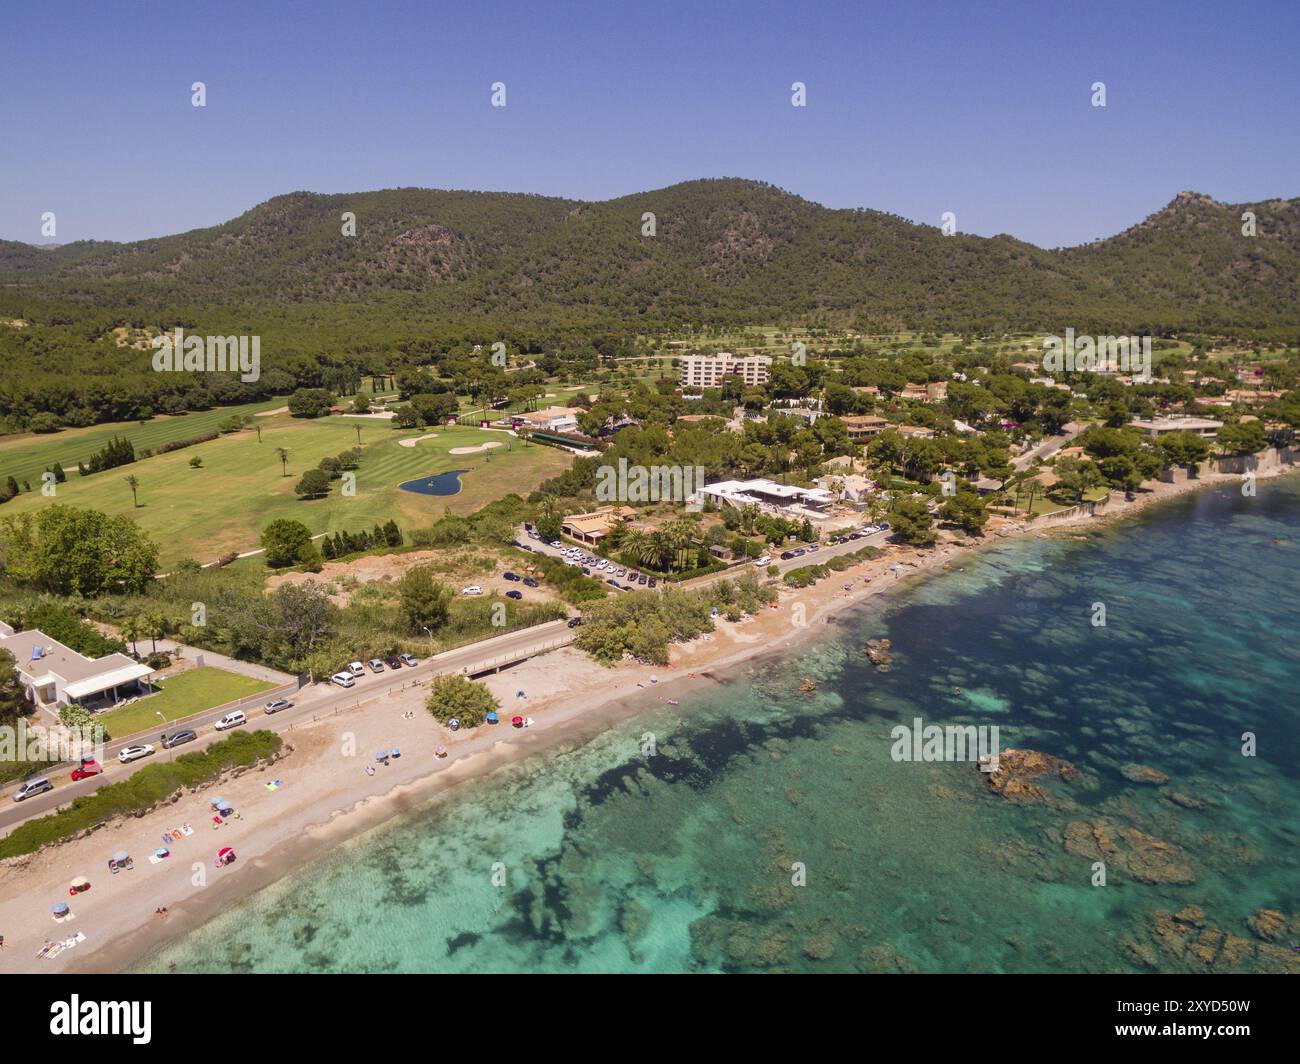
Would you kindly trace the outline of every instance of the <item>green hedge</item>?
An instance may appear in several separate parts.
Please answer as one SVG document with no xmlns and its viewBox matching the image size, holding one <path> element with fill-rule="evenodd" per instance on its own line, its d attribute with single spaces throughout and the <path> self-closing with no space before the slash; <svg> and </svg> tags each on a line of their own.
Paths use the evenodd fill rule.
<svg viewBox="0 0 1300 1064">
<path fill-rule="evenodd" d="M 0 842 L 0 859 L 33 852 L 45 844 L 66 840 L 75 834 L 118 816 L 143 814 L 182 789 L 209 784 L 230 769 L 254 764 L 279 752 L 283 744 L 279 735 L 266 729 L 250 732 L 238 732 L 202 750 L 183 754 L 171 762 L 158 762 L 148 765 L 123 781 L 103 787 L 94 793 L 76 798 L 66 809 L 22 824 Z"/>
</svg>

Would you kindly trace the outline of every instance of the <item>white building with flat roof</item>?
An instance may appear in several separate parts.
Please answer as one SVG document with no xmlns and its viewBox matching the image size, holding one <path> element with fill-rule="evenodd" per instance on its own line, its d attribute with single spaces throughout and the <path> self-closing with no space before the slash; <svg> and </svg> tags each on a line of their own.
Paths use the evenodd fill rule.
<svg viewBox="0 0 1300 1064">
<path fill-rule="evenodd" d="M 721 505 L 745 506 L 754 505 L 780 516 L 793 517 L 820 517 L 836 500 L 835 494 L 822 488 L 803 488 L 781 484 L 761 478 L 744 481 L 724 481 L 703 487 L 699 493 L 706 499 Z"/>
<path fill-rule="evenodd" d="M 103 708 L 116 703 L 119 698 L 140 693 L 140 682 L 153 674 L 154 670 L 122 653 L 113 653 L 97 659 L 88 658 L 36 629 L 15 633 L 7 625 L 0 628 L 0 648 L 9 651 L 15 659 L 15 671 L 27 698 L 39 707 L 52 707 L 75 703 L 91 708 Z"/>
<path fill-rule="evenodd" d="M 1151 419 L 1135 419 L 1131 424 L 1147 436 L 1157 437 L 1174 432 L 1189 432 L 1207 438 L 1214 438 L 1224 422 L 1207 418 L 1170 416 Z"/>
<path fill-rule="evenodd" d="M 679 385 L 684 388 L 708 388 L 721 387 L 729 377 L 736 376 L 744 385 L 761 385 L 769 380 L 772 357 L 764 355 L 739 357 L 725 352 L 712 356 L 684 356 L 681 360 Z"/>
</svg>

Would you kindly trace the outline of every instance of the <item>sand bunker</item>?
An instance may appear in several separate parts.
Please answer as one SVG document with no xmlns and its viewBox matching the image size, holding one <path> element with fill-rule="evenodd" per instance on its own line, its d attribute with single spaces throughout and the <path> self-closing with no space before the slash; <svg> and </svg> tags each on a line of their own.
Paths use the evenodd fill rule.
<svg viewBox="0 0 1300 1064">
<path fill-rule="evenodd" d="M 399 445 L 406 447 L 413 447 L 419 442 L 423 440 L 435 438 L 439 434 L 433 433 L 428 434 L 413 438 L 402 439 L 398 441 Z"/>
<path fill-rule="evenodd" d="M 477 453 L 502 446 L 501 442 L 488 442 L 477 446 L 453 448 L 449 450 L 448 454 L 459 455 Z"/>
</svg>

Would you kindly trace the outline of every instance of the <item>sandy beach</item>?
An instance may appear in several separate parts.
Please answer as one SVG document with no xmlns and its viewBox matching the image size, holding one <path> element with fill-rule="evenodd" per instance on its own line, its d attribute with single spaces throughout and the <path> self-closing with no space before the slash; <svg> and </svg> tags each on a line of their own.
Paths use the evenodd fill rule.
<svg viewBox="0 0 1300 1064">
<path fill-rule="evenodd" d="M 1194 480 L 1155 484 L 1130 501 L 1117 494 L 1097 517 L 1041 518 L 1033 523 L 995 517 L 980 540 L 943 539 L 930 551 L 891 546 L 888 553 L 797 591 L 782 587 L 777 606 L 734 625 L 719 618 L 716 633 L 672 649 L 672 664 L 662 668 L 626 663 L 609 670 L 569 647 L 543 656 L 484 680 L 499 699 L 504 724 L 451 734 L 425 711 L 423 686 L 295 725 L 285 733 L 285 754 L 277 763 L 229 777 L 197 793 L 184 793 L 153 812 L 109 823 L 77 839 L 0 863 L 0 972 L 120 971 L 144 954 L 200 925 L 216 913 L 348 838 L 403 813 L 459 783 L 555 745 L 574 745 L 655 703 L 676 697 L 685 709 L 694 695 L 713 685 L 721 672 L 766 654 L 784 653 L 818 633 L 835 612 L 857 606 L 1007 537 L 1075 531 L 1124 519 L 1156 503 L 1210 486 L 1242 483 L 1236 474 L 1206 474 Z M 166 844 L 172 855 L 153 865 L 148 858 L 173 828 L 188 824 L 194 832 Z M 219 793 L 239 814 L 217 827 L 207 799 Z M 122 849 L 133 855 L 134 869 L 113 875 L 107 869 L 108 856 Z M 85 938 L 52 957 L 38 955 L 47 944 L 74 938 Z M 218 850 L 229 845 L 239 856 L 233 866 L 213 867 Z M 91 891 L 70 897 L 69 882 L 79 875 L 91 879 Z M 402 755 L 386 764 L 376 763 L 375 752 L 398 747 Z M 71 907 L 71 919 L 56 922 L 51 907 L 62 901 Z M 533 719 L 531 726 L 517 730 L 507 723 L 516 713 Z M 1261 480 L 1292 471 L 1293 467 L 1259 471 Z M 433 752 L 440 742 L 449 754 L 440 761 Z"/>
</svg>

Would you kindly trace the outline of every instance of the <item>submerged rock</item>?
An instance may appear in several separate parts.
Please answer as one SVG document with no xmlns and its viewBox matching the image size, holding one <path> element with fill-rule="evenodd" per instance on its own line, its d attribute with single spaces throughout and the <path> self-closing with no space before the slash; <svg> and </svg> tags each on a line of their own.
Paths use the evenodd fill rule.
<svg viewBox="0 0 1300 1064">
<path fill-rule="evenodd" d="M 879 672 L 888 672 L 894 657 L 888 652 L 893 643 L 887 639 L 868 640 L 864 648 L 864 652 Z"/>
<path fill-rule="evenodd" d="M 1148 766 L 1129 763 L 1122 767 L 1121 771 L 1125 778 L 1136 784 L 1162 785 L 1169 782 L 1170 777 L 1164 773 Z"/>
<path fill-rule="evenodd" d="M 1069 783 L 1077 777 L 1079 771 L 1072 763 L 1038 751 L 1011 749 L 998 754 L 996 770 L 986 773 L 989 787 L 996 793 L 1010 799 L 1029 801 L 1050 801 L 1053 797 L 1050 791 L 1035 780 L 1057 778 Z"/>
<path fill-rule="evenodd" d="M 1280 941 L 1286 934 L 1288 929 L 1288 921 L 1284 914 L 1276 910 L 1260 908 L 1247 921 L 1248 926 L 1259 938 L 1272 942 Z"/>
<path fill-rule="evenodd" d="M 1090 861 L 1104 861 L 1111 868 L 1126 872 L 1135 879 L 1145 883 L 1190 884 L 1196 882 L 1196 875 L 1188 855 L 1176 846 L 1132 827 L 1119 825 L 1103 818 L 1093 822 L 1074 821 L 1065 828 L 1064 846 L 1068 852 Z M 1179 914 L 1199 912 L 1193 906 Z"/>
</svg>

